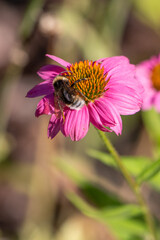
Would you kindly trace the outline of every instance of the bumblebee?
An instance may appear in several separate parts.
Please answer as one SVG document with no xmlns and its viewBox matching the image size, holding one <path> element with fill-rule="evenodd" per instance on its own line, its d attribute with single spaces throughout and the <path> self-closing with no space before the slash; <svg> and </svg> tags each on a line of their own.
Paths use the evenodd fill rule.
<svg viewBox="0 0 160 240">
<path fill-rule="evenodd" d="M 55 77 L 53 81 L 53 85 L 55 92 L 55 109 L 58 103 L 58 107 L 62 114 L 64 119 L 63 110 L 63 108 L 66 106 L 70 108 L 70 109 L 79 110 L 85 105 L 85 99 L 89 100 L 84 96 L 84 94 L 83 93 L 73 87 L 79 82 L 82 81 L 89 79 L 87 78 L 79 79 L 74 82 L 74 83 L 70 85 L 69 80 L 66 76 L 61 76 L 59 75 Z"/>
</svg>

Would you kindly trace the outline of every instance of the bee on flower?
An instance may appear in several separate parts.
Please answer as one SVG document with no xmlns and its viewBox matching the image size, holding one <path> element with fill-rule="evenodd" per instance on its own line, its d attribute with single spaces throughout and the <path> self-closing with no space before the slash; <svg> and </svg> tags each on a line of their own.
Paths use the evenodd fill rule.
<svg viewBox="0 0 160 240">
<path fill-rule="evenodd" d="M 51 115 L 48 128 L 48 137 L 54 138 L 60 130 L 66 138 L 69 136 L 73 141 L 77 141 L 81 139 L 87 134 L 90 123 L 100 130 L 106 132 L 110 132 L 114 131 L 118 136 L 122 131 L 122 122 L 121 115 L 128 115 L 136 113 L 140 110 L 142 103 L 142 96 L 143 88 L 140 82 L 135 77 L 135 66 L 129 63 L 128 57 L 120 56 L 100 59 L 96 61 L 91 61 L 87 60 L 78 62 L 72 64 L 52 55 L 47 55 L 47 56 L 62 65 L 61 66 L 53 65 L 47 65 L 41 68 L 38 72 L 38 74 L 44 81 L 34 87 L 27 93 L 27 97 L 31 98 L 40 96 L 44 96 L 38 104 L 35 114 L 38 117 L 43 114 Z"/>
</svg>

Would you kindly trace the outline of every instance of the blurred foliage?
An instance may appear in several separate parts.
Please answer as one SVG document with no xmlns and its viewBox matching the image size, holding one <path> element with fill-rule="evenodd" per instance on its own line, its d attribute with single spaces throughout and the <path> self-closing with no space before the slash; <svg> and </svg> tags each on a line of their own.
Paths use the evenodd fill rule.
<svg viewBox="0 0 160 240">
<path fill-rule="evenodd" d="M 153 152 L 155 156 L 155 158 L 160 157 L 160 116 L 156 111 L 155 109 L 151 109 L 151 110 L 143 112 L 143 114 L 142 115 L 145 126 L 153 142 Z"/>
<path fill-rule="evenodd" d="M 30 3 L 29 3 L 24 15 L 23 20 L 20 26 L 20 34 L 19 32 L 22 41 L 24 41 L 30 37 L 34 29 L 36 23 L 39 17 L 41 12 L 42 12 L 45 1 L 46 0 L 31 0 Z"/>
<path fill-rule="evenodd" d="M 135 0 L 134 3 L 137 11 L 136 12 L 136 13 L 140 19 L 153 28 L 155 28 L 155 30 L 160 31 L 160 16 L 159 12 L 160 8 L 160 4 L 159 0 L 151 0 L 153 1 L 148 0 L 144 0 L 138 1 L 140 0 Z"/>
<path fill-rule="evenodd" d="M 40 80 L 34 74 L 45 61 L 44 56 L 46 52 L 53 54 L 72 62 L 82 59 L 94 59 L 128 53 L 127 48 L 136 53 L 135 59 L 143 59 L 148 53 L 148 49 L 138 52 L 137 47 L 143 48 L 147 40 L 142 37 L 141 32 L 146 31 L 148 41 L 152 41 L 153 34 L 158 35 L 157 46 L 151 46 L 157 54 L 160 50 L 159 44 L 160 16 L 160 0 L 83 0 L 79 1 L 71 0 L 39 0 L 21 1 L 3 0 L 0 4 L 0 40 L 3 44 L 0 48 L 3 58 L 0 62 L 1 75 L 0 104 L 0 239 L 10 240 L 42 240 L 98 240 L 136 240 L 149 239 L 149 234 L 143 216 L 143 211 L 132 197 L 128 200 L 128 195 L 133 195 L 125 187 L 124 180 L 120 179 L 118 168 L 110 155 L 105 152 L 95 131 L 91 128 L 86 138 L 79 143 L 74 143 L 59 135 L 52 141 L 48 140 L 46 131 L 48 118 L 34 119 L 33 115 L 38 99 L 34 101 L 33 108 L 31 101 L 24 100 L 27 91 Z M 156 229 L 160 237 L 159 229 L 160 211 L 160 159 L 160 116 L 152 110 L 143 113 L 134 117 L 127 116 L 123 118 L 124 128 L 122 137 L 116 137 L 111 134 L 111 138 L 118 149 L 122 154 L 122 162 L 139 184 L 149 184 L 153 192 L 148 193 L 147 202 L 151 209 L 157 225 Z M 145 127 L 152 141 L 144 143 L 149 138 L 142 135 Z M 136 153 L 142 137 L 141 154 Z M 14 34 L 12 43 L 8 38 Z M 147 151 L 151 148 L 151 156 Z M 132 39 L 137 39 L 133 45 Z M 120 191 L 124 191 L 123 198 Z M 137 25 L 140 29 L 137 34 Z M 142 130 L 142 119 L 144 124 Z"/>
<path fill-rule="evenodd" d="M 141 209 L 137 206 L 132 205 L 128 206 L 112 207 L 114 208 L 108 207 L 108 209 L 97 210 L 92 207 L 91 206 L 86 204 L 83 200 L 76 195 L 72 194 L 68 196 L 71 202 L 86 215 L 90 217 L 98 220 L 106 224 L 111 228 L 114 233 L 118 238 L 119 239 L 123 239 L 123 240 L 131 238 L 136 238 L 136 239 L 143 236 L 147 234 L 147 229 L 143 223 L 133 218 L 140 214 L 141 214 Z M 124 230 L 125 227 L 125 232 Z"/>
<path fill-rule="evenodd" d="M 159 160 L 155 161 L 146 157 L 140 156 L 121 156 L 121 158 L 123 162 L 124 165 L 131 174 L 135 177 L 136 177 L 140 185 L 144 181 L 149 181 L 149 182 L 154 188 L 159 189 L 160 175 L 159 176 L 160 166 L 160 162 Z M 116 165 L 114 160 L 110 155 L 103 152 L 98 151 L 94 150 L 90 150 L 89 152 L 88 150 L 88 154 L 93 157 L 107 165 L 117 168 L 117 165 Z"/>
</svg>

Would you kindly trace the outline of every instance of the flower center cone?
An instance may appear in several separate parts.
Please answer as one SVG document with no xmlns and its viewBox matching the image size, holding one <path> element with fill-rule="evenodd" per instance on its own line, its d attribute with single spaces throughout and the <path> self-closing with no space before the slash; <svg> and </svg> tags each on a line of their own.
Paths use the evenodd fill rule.
<svg viewBox="0 0 160 240">
<path fill-rule="evenodd" d="M 157 65 L 152 69 L 151 78 L 153 86 L 156 90 L 160 90 L 160 64 Z"/>
<path fill-rule="evenodd" d="M 106 78 L 107 74 L 104 74 L 104 69 L 105 68 L 101 67 L 101 64 L 96 62 L 85 60 L 87 61 L 81 61 L 78 63 L 73 64 L 69 67 L 67 69 L 67 73 L 66 71 L 63 75 L 67 77 L 71 87 L 71 85 L 76 89 L 79 94 L 84 96 L 84 99 L 87 103 L 96 99 L 97 99 L 102 96 L 105 91 L 107 83 Z"/>
</svg>

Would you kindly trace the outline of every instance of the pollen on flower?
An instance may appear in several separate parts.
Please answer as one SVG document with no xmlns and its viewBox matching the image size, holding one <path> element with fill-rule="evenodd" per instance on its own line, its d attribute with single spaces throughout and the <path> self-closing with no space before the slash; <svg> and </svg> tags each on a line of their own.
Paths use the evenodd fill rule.
<svg viewBox="0 0 160 240">
<path fill-rule="evenodd" d="M 157 64 L 152 70 L 151 74 L 151 78 L 153 86 L 156 90 L 160 90 L 160 64 Z"/>
<path fill-rule="evenodd" d="M 106 78 L 107 74 L 104 74 L 104 69 L 105 68 L 101 67 L 101 64 L 96 62 L 85 60 L 87 61 L 81 61 L 78 63 L 73 64 L 69 67 L 67 68 L 67 72 L 66 72 L 62 75 L 66 76 L 69 80 L 70 84 L 71 85 L 78 80 L 81 80 L 74 85 L 75 88 L 84 95 L 88 101 L 93 101 L 98 98 L 101 97 L 106 90 L 105 89 L 107 83 Z M 87 104 L 87 100 L 86 101 Z"/>
</svg>

